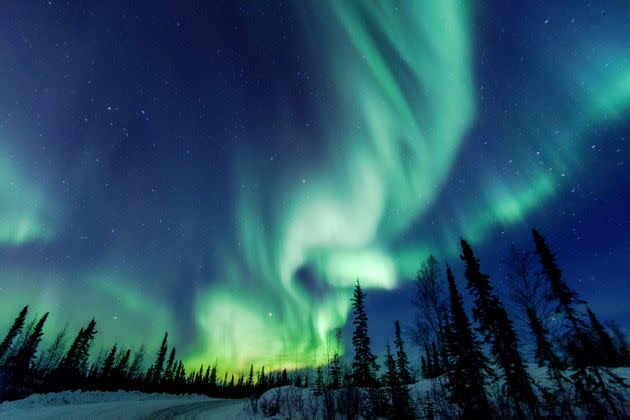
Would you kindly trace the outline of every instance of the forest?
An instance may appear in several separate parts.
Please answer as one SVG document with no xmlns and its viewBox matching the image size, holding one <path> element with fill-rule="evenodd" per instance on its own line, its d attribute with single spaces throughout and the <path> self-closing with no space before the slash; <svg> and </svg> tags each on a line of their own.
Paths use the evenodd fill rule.
<svg viewBox="0 0 630 420">
<path fill-rule="evenodd" d="M 271 416 L 286 410 L 288 404 L 296 405 L 295 394 L 276 392 L 271 399 L 266 393 L 273 388 L 303 389 L 321 403 L 317 418 L 385 418 L 400 419 L 423 418 L 629 418 L 628 386 L 619 368 L 630 367 L 630 352 L 623 330 L 617 323 L 601 321 L 584 300 L 568 283 L 554 253 L 543 236 L 534 228 L 532 250 L 511 247 L 505 259 L 506 277 L 497 282 L 482 270 L 480 260 L 467 240 L 460 241 L 465 284 L 471 303 L 470 311 L 449 264 L 442 266 L 432 255 L 421 263 L 415 282 L 416 290 L 410 298 L 415 308 L 414 324 L 405 330 L 397 320 L 392 327 L 392 338 L 379 362 L 371 344 L 365 293 L 358 279 L 352 296 L 353 319 L 352 348 L 346 358 L 337 350 L 328 363 L 313 370 L 265 371 L 265 367 L 250 366 L 248 372 L 220 374 L 220 365 L 185 366 L 165 334 L 156 354 L 149 353 L 144 346 L 134 351 L 114 344 L 96 356 L 92 341 L 99 331 L 97 321 L 93 318 L 74 334 L 64 329 L 42 344 L 48 314 L 29 320 L 29 306 L 21 310 L 0 342 L 0 401 L 20 399 L 32 394 L 72 390 L 129 390 L 178 394 L 202 394 L 215 397 L 251 399 L 252 414 Z M 410 361 L 409 348 L 416 348 L 420 356 L 418 364 Z M 423 381 L 430 385 L 421 392 L 413 385 Z"/>
</svg>

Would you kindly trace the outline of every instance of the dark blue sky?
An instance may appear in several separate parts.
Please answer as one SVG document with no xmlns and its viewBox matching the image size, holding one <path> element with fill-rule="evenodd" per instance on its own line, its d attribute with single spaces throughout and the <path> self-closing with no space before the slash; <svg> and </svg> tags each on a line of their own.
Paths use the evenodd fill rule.
<svg viewBox="0 0 630 420">
<path fill-rule="evenodd" d="M 23 304 L 31 304 L 38 312 L 51 311 L 50 330 L 69 322 L 74 328 L 95 315 L 104 341 L 156 344 L 166 328 L 183 355 L 192 362 L 217 358 L 234 367 L 268 360 L 321 359 L 332 329 L 346 324 L 352 284 L 358 276 L 366 287 L 375 345 L 383 347 L 395 319 L 411 325 L 410 278 L 428 252 L 451 264 L 463 287 L 457 244 L 460 236 L 470 240 L 482 260 L 482 267 L 499 281 L 506 272 L 500 261 L 513 242 L 529 248 L 531 227 L 539 227 L 557 253 L 568 283 L 582 294 L 602 318 L 629 324 L 630 283 L 623 263 L 630 260 L 630 136 L 630 7 L 625 1 L 567 4 L 561 1 L 400 3 L 332 2 L 142 2 L 42 1 L 6 2 L 0 6 L 0 296 L 7 323 Z"/>
</svg>

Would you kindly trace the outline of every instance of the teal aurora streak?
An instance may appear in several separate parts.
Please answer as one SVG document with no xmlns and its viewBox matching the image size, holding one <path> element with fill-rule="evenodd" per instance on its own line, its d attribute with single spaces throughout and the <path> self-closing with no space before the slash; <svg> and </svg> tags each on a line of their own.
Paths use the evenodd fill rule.
<svg viewBox="0 0 630 420">
<path fill-rule="evenodd" d="M 326 133 L 324 154 L 316 164 L 298 170 L 291 180 L 268 177 L 246 159 L 236 162 L 236 212 L 233 218 L 233 247 L 218 244 L 214 264 L 220 267 L 220 282 L 199 284 L 193 307 L 196 344 L 182 347 L 188 362 L 205 364 L 216 359 L 224 367 L 241 370 L 251 363 L 275 367 L 313 366 L 327 361 L 334 329 L 343 326 L 349 317 L 351 289 L 357 277 L 366 288 L 392 289 L 412 277 L 419 261 L 430 252 L 445 256 L 456 256 L 459 236 L 481 244 L 489 232 L 525 222 L 526 215 L 544 204 L 558 189 L 567 187 L 567 179 L 581 176 L 579 150 L 590 127 L 619 120 L 630 112 L 630 65 L 627 39 L 609 36 L 605 29 L 570 40 L 575 49 L 593 50 L 588 59 L 549 47 L 540 47 L 540 73 L 531 75 L 531 90 L 517 111 L 505 116 L 497 132 L 516 140 L 510 147 L 511 161 L 500 144 L 493 146 L 501 162 L 478 168 L 466 182 L 467 196 L 475 198 L 462 203 L 445 189 L 476 120 L 483 89 L 476 80 L 474 58 L 480 51 L 474 28 L 484 15 L 470 2 L 455 0 L 402 2 L 394 9 L 385 2 L 312 2 L 318 22 L 302 22 L 305 28 L 318 28 L 313 36 L 320 47 L 317 53 L 335 93 L 317 113 Z M 66 319 L 83 320 L 85 311 L 68 303 L 79 300 L 95 310 L 102 334 L 130 344 L 159 340 L 162 330 L 174 328 L 176 315 L 168 300 L 142 292 L 136 280 L 142 275 L 118 264 L 115 251 L 96 267 L 69 273 L 50 269 L 8 269 L 1 274 L 8 283 L 0 298 L 3 307 L 17 307 L 15 296 L 38 297 L 30 303 L 39 311 L 52 311 L 51 326 L 62 326 Z M 41 241 L 53 241 L 59 233 L 54 221 L 64 203 L 47 194 L 44 186 L 25 175 L 4 145 L 0 151 L 0 246 L 19 249 Z M 83 288 L 63 291 L 47 278 L 80 277 Z M 120 317 L 127 319 L 126 331 L 119 330 L 115 317 L 102 316 L 109 305 L 116 305 Z M 430 229 L 429 210 L 438 205 L 446 222 Z M 607 37 L 605 50 L 590 47 L 596 37 Z M 55 315 L 54 304 L 62 302 L 71 310 Z M 255 178 L 260 188 L 242 188 Z M 0 137 L 12 134 L 1 130 Z"/>
</svg>

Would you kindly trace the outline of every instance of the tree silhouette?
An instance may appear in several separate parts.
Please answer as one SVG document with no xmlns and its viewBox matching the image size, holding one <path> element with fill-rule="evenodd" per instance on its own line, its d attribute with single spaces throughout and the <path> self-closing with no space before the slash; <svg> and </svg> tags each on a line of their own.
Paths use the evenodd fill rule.
<svg viewBox="0 0 630 420">
<path fill-rule="evenodd" d="M 361 288 L 359 281 L 357 280 L 353 294 L 352 303 L 354 318 L 353 325 L 355 326 L 352 338 L 352 341 L 355 351 L 352 365 L 353 369 L 352 373 L 353 381 L 356 386 L 367 387 L 371 387 L 376 385 L 375 373 L 378 368 L 376 364 L 376 356 L 372 353 L 369 334 L 368 336 L 368 319 L 366 314 L 364 305 L 365 293 Z"/>
<path fill-rule="evenodd" d="M 512 323 L 499 299 L 494 293 L 487 274 L 481 273 L 479 260 L 466 240 L 461 239 L 462 254 L 461 258 L 465 263 L 465 276 L 468 282 L 468 288 L 474 298 L 473 318 L 479 323 L 478 330 L 491 345 L 490 350 L 504 374 L 507 394 L 512 401 L 517 417 L 521 418 L 525 417 L 522 412 L 521 403 L 526 404 L 529 410 L 529 415 L 536 417 L 540 416 L 537 399 L 532 389 L 532 381 L 526 370 L 519 352 L 517 339 Z"/>
<path fill-rule="evenodd" d="M 470 326 L 468 318 L 463 307 L 463 300 L 457 289 L 451 269 L 447 265 L 447 278 L 449 287 L 450 305 L 450 322 L 446 330 L 448 354 L 450 359 L 447 388 L 450 393 L 449 401 L 460 408 L 462 418 L 490 418 L 491 412 L 485 389 L 488 374 L 487 359 L 483 354 Z"/>
<path fill-rule="evenodd" d="M 156 360 L 152 367 L 151 375 L 146 375 L 152 383 L 158 383 L 160 382 L 166 356 L 168 345 L 168 332 L 166 332 L 163 338 L 160 348 L 157 353 Z"/>
<path fill-rule="evenodd" d="M 398 320 L 395 321 L 395 340 L 396 352 L 397 360 L 396 358 L 398 372 L 400 377 L 401 384 L 408 384 L 412 383 L 411 375 L 409 369 L 409 364 L 407 355 L 404 349 L 404 343 L 401 334 L 400 324 Z"/>
<path fill-rule="evenodd" d="M 28 306 L 24 306 L 14 321 L 7 334 L 3 340 L 0 344 L 0 361 L 4 357 L 14 340 L 16 336 L 20 333 L 24 325 L 28 310 Z"/>
<path fill-rule="evenodd" d="M 335 352 L 332 359 L 330 363 L 330 389 L 338 389 L 341 385 L 341 362 L 340 357 L 338 352 Z"/>
<path fill-rule="evenodd" d="M 415 417 L 410 405 L 409 391 L 406 387 L 401 385 L 399 372 L 397 367 L 397 363 L 392 354 L 389 344 L 387 344 L 386 349 L 385 366 L 386 370 L 384 376 L 383 381 L 387 389 L 391 403 L 390 412 L 390 418 L 401 419 L 411 419 Z"/>
<path fill-rule="evenodd" d="M 602 366 L 612 367 L 616 367 L 620 365 L 620 357 L 610 336 L 591 309 L 587 307 L 587 311 L 592 329 L 595 335 L 597 341 L 596 349 L 596 353 L 593 357 L 593 359 L 597 359 Z"/>
</svg>

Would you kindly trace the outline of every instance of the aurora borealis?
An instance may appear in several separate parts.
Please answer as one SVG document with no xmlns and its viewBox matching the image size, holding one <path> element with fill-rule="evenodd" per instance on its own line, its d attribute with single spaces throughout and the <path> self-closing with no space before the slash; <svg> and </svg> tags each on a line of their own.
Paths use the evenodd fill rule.
<svg viewBox="0 0 630 420">
<path fill-rule="evenodd" d="M 491 275 L 501 278 L 500 258 L 512 242 L 528 246 L 530 227 L 537 226 L 547 234 L 574 285 L 605 318 L 629 321 L 630 312 L 618 299 L 630 290 L 622 262 L 630 260 L 630 175 L 627 170 L 630 145 L 630 7 L 623 1 L 568 6 L 565 2 L 380 2 L 331 0 L 257 3 L 215 2 L 208 4 L 157 1 L 152 7 L 124 2 L 36 2 L 0 5 L 0 297 L 3 329 L 20 307 L 27 303 L 40 312 L 51 311 L 48 328 L 75 327 L 95 316 L 101 338 L 134 346 L 157 346 L 165 329 L 188 363 L 217 362 L 237 371 L 253 363 L 273 368 L 317 365 L 325 361 L 334 328 L 347 325 L 352 287 L 357 277 L 368 290 L 368 315 L 379 320 L 370 329 L 377 345 L 384 343 L 396 318 L 408 324 L 413 314 L 409 296 L 410 281 L 421 260 L 430 253 L 455 265 L 460 235 L 472 242 Z"/>
</svg>

